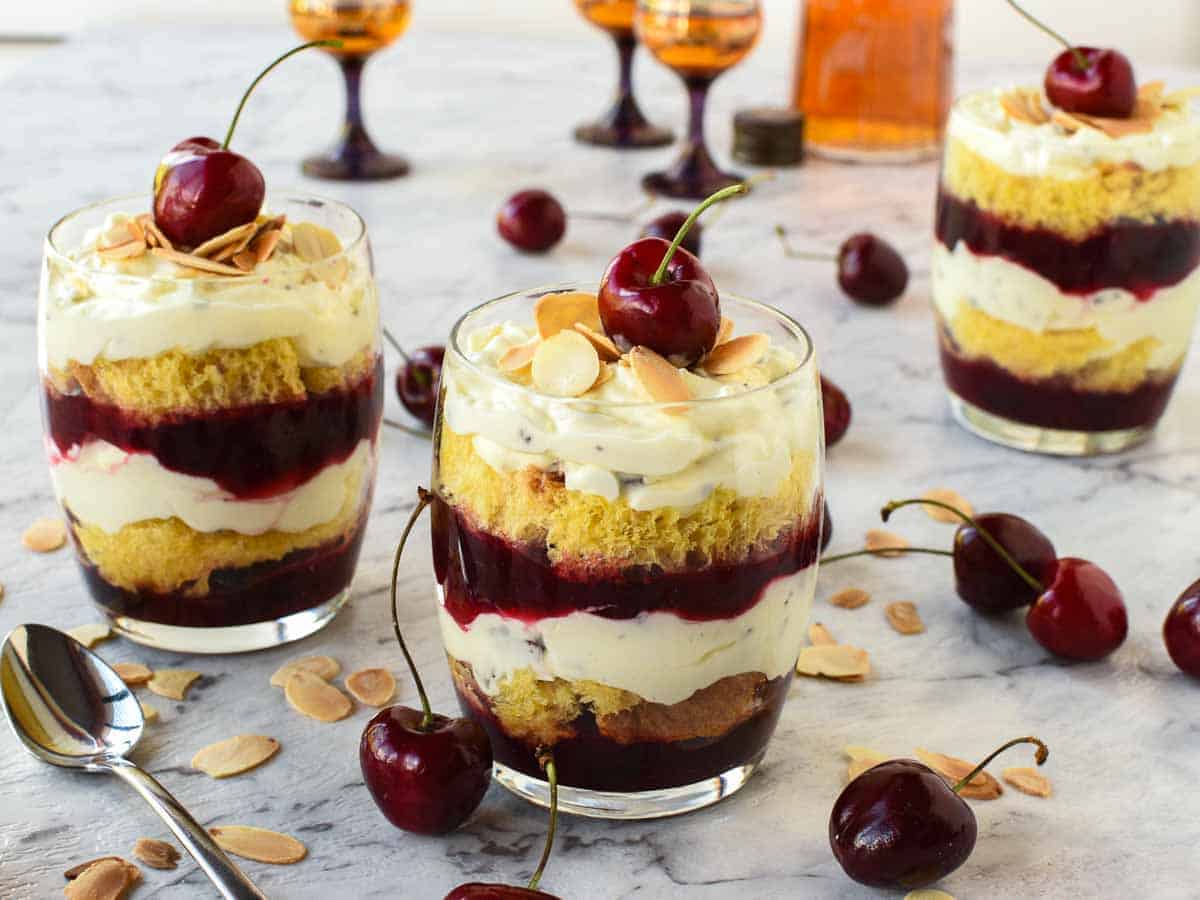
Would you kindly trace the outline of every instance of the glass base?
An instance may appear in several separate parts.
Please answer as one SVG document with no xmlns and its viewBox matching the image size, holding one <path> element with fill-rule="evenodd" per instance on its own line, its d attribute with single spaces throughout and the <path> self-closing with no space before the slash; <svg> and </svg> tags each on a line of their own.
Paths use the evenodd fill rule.
<svg viewBox="0 0 1200 900">
<path fill-rule="evenodd" d="M 606 119 L 597 122 L 579 125 L 574 130 L 573 135 L 576 141 L 586 144 L 621 149 L 642 149 L 659 147 L 671 144 L 675 140 L 672 131 L 645 122 L 621 125 Z"/>
<path fill-rule="evenodd" d="M 329 180 L 363 181 L 392 179 L 406 175 L 411 170 L 407 159 L 397 155 L 377 152 L 362 154 L 347 152 L 343 146 L 326 154 L 311 156 L 302 161 L 302 173 L 311 177 Z"/>
<path fill-rule="evenodd" d="M 1144 442 L 1153 434 L 1153 425 L 1129 429 L 1098 432 L 1086 432 L 1051 429 L 1020 423 L 989 413 L 950 392 L 949 397 L 952 411 L 958 422 L 974 434 L 995 443 L 1029 452 L 1062 456 L 1086 456 L 1117 453 Z"/>
<path fill-rule="evenodd" d="M 309 636 L 329 624 L 350 598 L 351 588 L 347 588 L 319 606 L 277 619 L 248 625 L 209 628 L 172 626 L 120 616 L 111 617 L 112 626 L 115 631 L 133 642 L 158 649 L 178 652 L 208 654 L 236 653 L 264 649 L 292 642 Z"/>
<path fill-rule="evenodd" d="M 641 820 L 668 817 L 695 811 L 714 804 L 743 788 L 762 760 L 762 754 L 748 762 L 707 780 L 674 788 L 639 792 L 608 792 L 561 786 L 558 792 L 558 808 L 563 812 L 586 817 L 619 820 Z M 547 782 L 527 775 L 497 762 L 492 773 L 496 781 L 517 796 L 543 807 L 549 807 L 549 786 Z"/>
</svg>

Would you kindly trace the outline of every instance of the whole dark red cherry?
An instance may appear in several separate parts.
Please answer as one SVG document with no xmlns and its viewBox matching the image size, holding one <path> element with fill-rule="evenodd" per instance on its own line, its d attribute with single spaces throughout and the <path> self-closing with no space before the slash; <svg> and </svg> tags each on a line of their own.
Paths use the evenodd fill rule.
<svg viewBox="0 0 1200 900">
<path fill-rule="evenodd" d="M 211 138 L 195 137 L 176 144 L 162 159 L 154 177 L 154 221 L 172 243 L 180 247 L 193 248 L 231 229 L 255 220 L 261 209 L 265 196 L 265 181 L 259 168 L 244 156 L 226 148 Z"/>
<path fill-rule="evenodd" d="M 396 390 L 400 400 L 409 413 L 429 426 L 433 425 L 445 350 L 443 345 L 429 345 L 411 351 L 398 371 L 396 377 Z"/>
<path fill-rule="evenodd" d="M 1174 663 L 1184 672 L 1200 679 L 1200 580 L 1197 580 L 1182 593 L 1173 605 L 1166 618 L 1163 628 L 1163 637 L 1169 654 Z"/>
<path fill-rule="evenodd" d="M 560 241 L 566 231 L 566 214 L 560 202 L 546 191 L 538 189 L 528 189 L 514 193 L 504 204 L 497 215 L 497 227 L 501 236 L 513 246 L 525 252 L 538 253 L 547 251 Z"/>
<path fill-rule="evenodd" d="M 672 211 L 659 216 L 647 223 L 640 233 L 639 237 L 656 237 L 671 241 L 687 219 L 688 214 L 680 211 Z M 702 227 L 698 222 L 690 228 L 680 245 L 694 256 L 699 257 L 701 245 Z"/>
<path fill-rule="evenodd" d="M 557 896 L 538 890 L 532 890 L 528 888 L 499 884 L 475 883 L 468 883 L 455 888 L 446 895 L 445 900 L 522 900 L 522 898 L 543 898 L 543 900 L 558 900 Z"/>
<path fill-rule="evenodd" d="M 1120 591 L 1110 577 L 1095 564 L 1081 559 L 1067 557 L 1059 559 L 1052 582 L 1027 611 L 1026 624 L 1033 637 L 1050 652 L 1065 658 L 1080 660 L 1098 660 L 1115 651 L 1125 640 L 1128 628 L 1126 608 Z"/>
<path fill-rule="evenodd" d="M 899 253 L 887 242 L 870 233 L 860 233 L 850 237 L 841 245 L 837 258 L 837 276 L 840 287 L 847 296 L 861 304 L 878 307 L 890 304 L 898 299 L 905 291 L 909 276 L 908 267 Z"/>
<path fill-rule="evenodd" d="M 1087 47 L 1073 47 L 1058 54 L 1045 73 L 1044 88 L 1048 98 L 1053 105 L 1067 112 L 1110 118 L 1128 118 L 1133 114 L 1137 100 L 1137 86 L 1132 64 L 1126 56 L 1115 49 Z"/>
<path fill-rule="evenodd" d="M 821 374 L 820 379 L 826 448 L 833 446 L 843 438 L 851 422 L 851 406 L 845 393 L 838 386 Z"/>
<path fill-rule="evenodd" d="M 1037 599 L 1038 594 L 992 547 L 980 534 L 980 528 L 985 529 L 1016 561 L 1019 565 L 1044 587 L 1051 583 L 1056 572 L 1057 560 L 1054 546 L 1046 536 L 1030 522 L 1018 516 L 1005 513 L 987 513 L 973 517 L 976 524 L 963 523 L 955 532 L 953 558 L 957 593 L 964 602 L 978 611 L 991 614 L 1005 612 L 1028 606 Z"/>
</svg>

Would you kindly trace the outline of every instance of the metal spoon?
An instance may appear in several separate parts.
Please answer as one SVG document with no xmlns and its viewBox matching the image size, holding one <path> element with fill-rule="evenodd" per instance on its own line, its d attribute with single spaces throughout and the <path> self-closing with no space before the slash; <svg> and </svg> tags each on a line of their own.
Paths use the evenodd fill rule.
<svg viewBox="0 0 1200 900">
<path fill-rule="evenodd" d="M 93 772 L 110 772 L 122 778 L 150 804 L 226 900 L 265 900 L 265 895 L 240 871 L 198 822 L 151 776 L 124 757 L 133 750 L 142 733 L 144 717 L 139 701 L 108 664 L 68 635 L 51 627 L 28 623 L 11 630 L 0 652 L 0 685 L 5 713 L 15 734 L 33 756 L 53 765 Z"/>
</svg>

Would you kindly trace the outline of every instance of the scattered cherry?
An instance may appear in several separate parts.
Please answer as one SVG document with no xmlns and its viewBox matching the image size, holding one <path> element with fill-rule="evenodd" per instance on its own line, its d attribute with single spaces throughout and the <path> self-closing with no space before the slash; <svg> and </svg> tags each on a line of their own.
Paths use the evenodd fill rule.
<svg viewBox="0 0 1200 900">
<path fill-rule="evenodd" d="M 497 215 L 497 227 L 501 236 L 517 249 L 532 253 L 546 252 L 560 241 L 566 231 L 566 213 L 557 199 L 545 190 L 527 188 L 510 196 Z"/>
<path fill-rule="evenodd" d="M 843 242 L 836 257 L 824 253 L 795 250 L 788 241 L 786 228 L 777 224 L 774 229 L 788 257 L 818 261 L 834 261 L 837 265 L 837 280 L 843 292 L 851 299 L 864 305 L 880 307 L 888 305 L 900 298 L 907 287 L 909 272 L 902 256 L 889 243 L 870 233 L 855 234 Z"/>
<path fill-rule="evenodd" d="M 957 529 L 954 540 L 954 565 L 957 593 L 966 604 L 984 613 L 999 613 L 1029 606 L 1039 595 L 992 547 L 981 534 L 982 529 L 1004 547 L 1016 562 L 1045 588 L 1051 583 L 1055 574 L 1057 559 L 1053 543 L 1027 519 L 1007 513 L 987 513 L 974 517 L 974 523 L 965 523 Z"/>
<path fill-rule="evenodd" d="M 1037 764 L 1044 764 L 1049 751 L 1038 738 L 1022 737 L 1003 745 L 952 787 L 929 767 L 911 759 L 889 760 L 869 769 L 850 782 L 835 801 L 829 824 L 829 837 L 834 856 L 850 878 L 867 886 L 909 891 L 933 883 L 959 868 L 969 857 L 976 843 L 977 824 L 973 811 L 958 793 L 1001 752 L 1019 743 L 1037 744 Z"/>
<path fill-rule="evenodd" d="M 490 783 L 493 759 L 489 738 L 482 726 L 468 718 L 453 718 L 433 713 L 422 682 L 399 628 L 396 593 L 399 564 L 407 539 L 419 516 L 434 498 L 422 488 L 418 489 L 419 500 L 400 538 L 393 565 L 391 591 L 393 628 L 421 701 L 422 710 L 396 704 L 381 711 L 368 722 L 360 739 L 359 756 L 364 780 L 377 806 L 388 820 L 398 828 L 421 834 L 441 834 L 452 830 L 464 822 L 479 805 Z"/>
<path fill-rule="evenodd" d="M 1164 623 L 1163 636 L 1169 654 L 1174 663 L 1183 671 L 1200 679 L 1200 580 L 1197 580 L 1182 593 L 1171 608 Z"/>
<path fill-rule="evenodd" d="M 825 445 L 827 449 L 840 441 L 844 436 L 851 422 L 851 406 L 845 393 L 836 385 L 822 374 L 820 379 L 824 424 Z"/>
<path fill-rule="evenodd" d="M 737 184 L 716 192 L 698 205 L 677 232 L 672 242 L 654 237 L 642 238 L 625 247 L 610 262 L 602 278 L 599 291 L 599 311 L 605 331 L 623 352 L 635 346 L 644 346 L 656 352 L 677 366 L 691 366 L 714 346 L 721 319 L 718 291 L 699 260 L 680 246 L 699 215 L 711 205 L 746 190 L 745 186 Z"/>
<path fill-rule="evenodd" d="M 1081 559 L 1068 557 L 1059 559 L 1053 581 L 1030 608 L 1026 616 L 1026 624 L 1033 637 L 1046 649 L 1058 656 L 1079 660 L 1098 660 L 1115 651 L 1125 640 L 1128 628 L 1126 608 L 1120 591 L 1110 577 L 1095 564 Z"/>
<path fill-rule="evenodd" d="M 656 237 L 670 241 L 683 226 L 687 218 L 687 213 L 679 211 L 672 211 L 659 216 L 647 223 L 640 233 L 639 237 Z M 686 234 L 681 243 L 683 248 L 696 257 L 700 257 L 702 227 L 697 221 Z"/>
</svg>

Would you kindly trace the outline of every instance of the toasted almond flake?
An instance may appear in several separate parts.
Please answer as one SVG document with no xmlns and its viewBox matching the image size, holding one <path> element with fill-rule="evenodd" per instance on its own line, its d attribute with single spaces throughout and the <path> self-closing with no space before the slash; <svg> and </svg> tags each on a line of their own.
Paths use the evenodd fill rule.
<svg viewBox="0 0 1200 900">
<path fill-rule="evenodd" d="M 579 396 L 589 390 L 599 376 L 600 362 L 599 355 L 590 341 L 580 333 L 572 330 L 564 330 L 540 342 L 533 356 L 531 372 L 533 384 L 541 391 L 552 396 L 567 397 Z"/>
<path fill-rule="evenodd" d="M 535 340 L 510 347 L 497 359 L 497 367 L 502 373 L 509 374 L 519 372 L 525 369 L 531 364 L 540 341 Z"/>
<path fill-rule="evenodd" d="M 1165 82 L 1161 80 L 1154 80 L 1140 85 L 1138 89 L 1138 99 L 1155 104 L 1160 104 L 1165 92 Z"/>
<path fill-rule="evenodd" d="M 854 588 L 846 588 L 835 593 L 829 597 L 829 603 L 835 606 L 846 609 L 857 609 L 867 604 L 871 600 L 871 595 L 862 589 Z"/>
<path fill-rule="evenodd" d="M 808 633 L 810 644 L 814 646 L 830 646 L 838 644 L 828 629 L 824 624 L 817 622 L 809 624 Z"/>
<path fill-rule="evenodd" d="M 153 674 L 152 670 L 140 663 L 123 662 L 114 664 L 112 667 L 127 686 L 134 687 L 145 684 L 150 680 Z"/>
<path fill-rule="evenodd" d="M 146 685 L 151 692 L 163 697 L 179 701 L 184 700 L 187 692 L 190 687 L 202 674 L 196 671 L 183 669 L 156 669 Z"/>
<path fill-rule="evenodd" d="M 135 258 L 145 253 L 148 248 L 145 242 L 141 240 L 131 240 L 120 244 L 96 248 L 97 255 L 105 259 L 114 260 Z"/>
<path fill-rule="evenodd" d="M 204 242 L 192 250 L 192 254 L 201 257 L 210 257 L 217 251 L 233 245 L 241 244 L 243 247 L 257 231 L 259 226 L 256 220 L 233 228 Z"/>
<path fill-rule="evenodd" d="M 209 828 L 209 832 L 217 844 L 225 851 L 247 859 L 265 863 L 282 865 L 295 863 L 305 858 L 307 851 L 303 843 L 288 835 L 253 826 L 224 825 Z"/>
<path fill-rule="evenodd" d="M 121 900 L 138 879 L 133 878 L 130 869 L 135 867 L 121 859 L 102 859 L 85 869 L 64 888 L 63 895 L 70 900 Z"/>
<path fill-rule="evenodd" d="M 248 250 L 243 250 L 233 256 L 232 261 L 236 267 L 244 272 L 250 272 L 255 268 L 257 261 L 255 254 Z"/>
<path fill-rule="evenodd" d="M 256 264 L 260 264 L 268 260 L 273 254 L 280 241 L 282 232 L 278 227 L 260 232 L 251 242 L 250 249 L 255 256 Z"/>
<path fill-rule="evenodd" d="M 277 753 L 280 747 L 278 740 L 262 735 L 246 734 L 233 737 L 209 745 L 196 752 L 191 761 L 192 767 L 214 778 L 225 778 L 248 771 L 264 763 Z"/>
<path fill-rule="evenodd" d="M 668 402 L 685 401 L 691 399 L 691 392 L 678 369 L 664 358 L 649 348 L 639 346 L 633 348 L 628 355 L 631 368 L 640 385 L 654 402 Z"/>
<path fill-rule="evenodd" d="M 583 322 L 576 322 L 573 327 L 591 342 L 595 348 L 602 361 L 611 362 L 618 360 L 621 354 L 615 343 L 604 333 L 593 329 Z"/>
<path fill-rule="evenodd" d="M 60 519 L 43 518 L 35 521 L 26 529 L 22 536 L 22 543 L 28 549 L 38 553 L 44 553 L 56 551 L 65 544 L 67 536 L 65 524 Z"/>
<path fill-rule="evenodd" d="M 608 364 L 602 363 L 596 380 L 589 390 L 593 390 L 606 383 L 614 377 L 614 370 L 612 365 Z"/>
<path fill-rule="evenodd" d="M 1132 115 L 1126 118 L 1109 118 L 1076 113 L 1076 118 L 1114 139 L 1118 139 L 1131 134 L 1147 133 L 1153 130 L 1156 121 L 1161 112 L 1161 106 L 1139 99 Z"/>
<path fill-rule="evenodd" d="M 909 543 L 905 538 L 892 532 L 880 529 L 871 529 L 865 535 L 865 549 L 872 551 L 899 551 L 908 547 Z M 898 552 L 883 552 L 879 554 L 888 557 L 902 555 Z"/>
<path fill-rule="evenodd" d="M 952 787 L 975 768 L 975 764 L 961 759 L 919 748 L 915 751 L 917 758 L 938 773 Z M 997 780 L 986 771 L 982 771 L 971 780 L 959 793 L 964 798 L 984 800 L 997 799 L 1004 791 Z"/>
<path fill-rule="evenodd" d="M 388 670 L 381 668 L 369 668 L 354 672 L 346 678 L 345 685 L 350 694 L 360 702 L 370 706 L 382 707 L 390 701 L 395 691 L 395 679 Z"/>
<path fill-rule="evenodd" d="M 718 346 L 728 341 L 732 336 L 734 329 L 734 323 L 729 317 L 722 316 L 715 341 L 714 346 Z"/>
<path fill-rule="evenodd" d="M 64 877 L 68 880 L 72 880 L 76 878 L 89 868 L 103 861 L 115 861 L 126 866 L 126 861 L 117 856 L 105 856 L 92 859 L 76 864 L 64 871 Z"/>
<path fill-rule="evenodd" d="M 153 723 L 158 721 L 160 717 L 159 710 L 147 701 L 139 701 L 143 714 L 145 723 Z"/>
<path fill-rule="evenodd" d="M 1071 114 L 1061 110 L 1055 110 L 1052 116 L 1052 121 L 1069 134 L 1073 134 L 1084 128 L 1089 127 L 1087 123 L 1077 118 Z"/>
<path fill-rule="evenodd" d="M 953 507 L 968 517 L 974 515 L 973 506 L 958 492 L 948 488 L 936 488 L 926 491 L 923 495 L 923 499 L 937 501 Z M 923 509 L 929 517 L 939 522 L 954 524 L 961 524 L 963 519 L 948 510 L 939 507 L 928 505 L 921 505 Z"/>
<path fill-rule="evenodd" d="M 132 855 L 146 865 L 155 869 L 166 870 L 175 869 L 181 856 L 180 852 L 170 843 L 156 839 L 145 837 L 137 839 L 132 850 Z"/>
<path fill-rule="evenodd" d="M 112 635 L 111 629 L 108 623 L 90 623 L 68 629 L 66 633 L 86 647 L 90 649 L 105 640 L 109 639 Z"/>
<path fill-rule="evenodd" d="M 323 241 L 317 226 L 308 222 L 301 222 L 291 225 L 291 239 L 296 252 L 302 259 L 308 262 L 314 262 L 323 259 L 326 255 Z"/>
<path fill-rule="evenodd" d="M 803 676 L 835 678 L 863 677 L 870 672 L 869 655 L 865 650 L 844 644 L 802 647 L 796 667 L 796 672 Z"/>
<path fill-rule="evenodd" d="M 1044 776 L 1034 769 L 1029 767 L 1012 767 L 1002 770 L 1002 777 L 1004 781 L 1021 792 L 1034 796 L 1046 798 L 1052 796 L 1052 787 L 1050 781 Z"/>
<path fill-rule="evenodd" d="M 293 671 L 300 670 L 309 672 L 326 681 L 330 681 L 341 673 L 341 667 L 337 660 L 328 656 L 320 655 L 297 658 L 286 663 L 274 672 L 270 679 L 270 685 L 278 687 L 284 687 Z"/>
<path fill-rule="evenodd" d="M 157 247 L 150 250 L 152 254 L 168 260 L 181 266 L 212 274 L 218 274 L 240 276 L 246 274 L 235 267 L 164 247 Z"/>
<path fill-rule="evenodd" d="M 149 214 L 144 214 L 137 219 L 145 230 L 147 237 L 147 243 L 152 247 L 156 246 L 164 249 L 171 250 L 175 249 L 172 243 L 164 234 L 153 219 Z"/>
<path fill-rule="evenodd" d="M 598 300 L 595 295 L 582 292 L 550 293 L 539 299 L 534 307 L 534 317 L 539 337 L 544 340 L 554 336 L 566 329 L 572 329 L 576 323 L 582 323 L 597 333 L 603 333 L 603 327 L 599 315 Z"/>
<path fill-rule="evenodd" d="M 290 674 L 284 688 L 286 699 L 292 707 L 302 714 L 319 721 L 328 723 L 337 721 L 349 715 L 352 710 L 352 704 L 349 698 L 337 688 L 312 673 L 302 670 L 296 670 Z"/>
<path fill-rule="evenodd" d="M 709 375 L 726 375 L 733 374 L 758 363 L 769 348 L 770 339 L 766 334 L 754 333 L 731 339 L 714 347 L 704 359 L 701 366 Z"/>
<path fill-rule="evenodd" d="M 131 218 L 124 223 L 130 235 L 132 240 L 146 242 L 146 233 L 138 218 Z"/>
<path fill-rule="evenodd" d="M 915 605 L 909 601 L 895 601 L 885 606 L 885 614 L 889 623 L 894 630 L 901 634 L 909 635 L 922 633 L 926 630 Z"/>
<path fill-rule="evenodd" d="M 952 895 L 944 891 L 936 889 L 923 888 L 914 890 L 906 894 L 904 900 L 956 900 Z"/>
<path fill-rule="evenodd" d="M 843 752 L 850 760 L 847 769 L 848 780 L 852 780 L 869 769 L 883 762 L 887 761 L 890 757 L 871 748 L 855 745 L 849 745 L 843 748 Z"/>
</svg>

